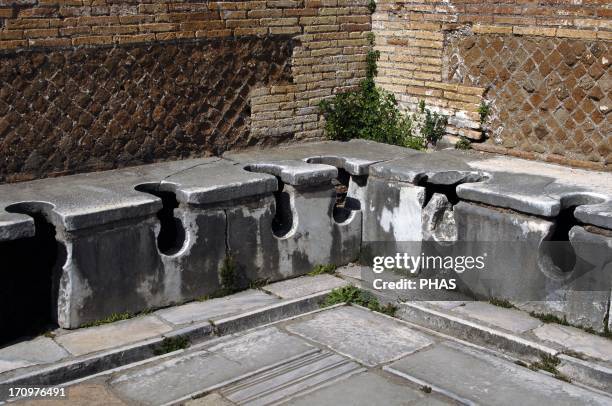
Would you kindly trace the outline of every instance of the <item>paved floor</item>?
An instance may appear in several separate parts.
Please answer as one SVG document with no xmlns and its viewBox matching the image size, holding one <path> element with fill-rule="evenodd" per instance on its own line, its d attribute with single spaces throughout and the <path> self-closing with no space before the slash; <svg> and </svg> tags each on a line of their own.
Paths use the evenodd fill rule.
<svg viewBox="0 0 612 406">
<path fill-rule="evenodd" d="M 68 388 L 69 397 L 57 405 L 97 404 L 92 392 L 104 397 L 104 404 L 133 405 L 157 405 L 181 403 L 189 405 L 269 405 L 273 404 L 312 405 L 437 405 L 464 403 L 491 405 L 540 405 L 544 403 L 559 405 L 611 405 L 612 398 L 528 369 L 478 348 L 426 334 L 396 319 L 358 307 L 339 306 L 216 340 L 179 352 L 78 382 Z M 17 402 L 22 405 L 32 402 Z"/>
</svg>

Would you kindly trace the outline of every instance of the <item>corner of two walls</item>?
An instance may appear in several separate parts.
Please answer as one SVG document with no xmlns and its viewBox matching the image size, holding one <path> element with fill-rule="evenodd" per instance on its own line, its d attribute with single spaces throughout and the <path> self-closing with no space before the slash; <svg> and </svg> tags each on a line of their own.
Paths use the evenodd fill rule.
<svg viewBox="0 0 612 406">
<path fill-rule="evenodd" d="M 380 52 L 378 84 L 395 94 L 403 108 L 414 111 L 419 101 L 424 99 L 429 109 L 449 115 L 447 134 L 470 138 L 475 149 L 596 169 L 608 169 L 612 159 L 612 138 L 610 134 L 611 83 L 612 11 L 600 2 L 576 2 L 565 0 L 545 5 L 535 1 L 499 3 L 471 1 L 379 0 L 372 21 L 372 29 L 376 36 L 377 48 Z M 490 105 L 490 114 L 482 125 L 478 109 L 482 101 Z"/>
</svg>

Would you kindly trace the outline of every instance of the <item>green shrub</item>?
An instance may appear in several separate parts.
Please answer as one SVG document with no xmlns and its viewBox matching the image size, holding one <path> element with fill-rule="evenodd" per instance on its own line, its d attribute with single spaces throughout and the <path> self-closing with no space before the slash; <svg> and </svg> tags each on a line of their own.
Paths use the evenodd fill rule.
<svg viewBox="0 0 612 406">
<path fill-rule="evenodd" d="M 480 123 L 483 124 L 485 123 L 490 114 L 491 110 L 490 104 L 485 102 L 486 101 L 481 101 L 481 102 L 477 110 L 480 116 Z"/>
<path fill-rule="evenodd" d="M 431 112 L 429 109 L 423 108 L 425 116 L 424 126 L 421 129 L 421 134 L 424 139 L 429 143 L 435 145 L 442 137 L 445 133 L 445 129 L 448 121 L 447 117 L 436 112 Z"/>
<path fill-rule="evenodd" d="M 346 141 L 354 138 L 358 138 L 418 149 L 423 149 L 425 145 L 422 139 L 413 136 L 412 121 L 410 117 L 399 110 L 397 101 L 394 95 L 375 85 L 374 78 L 377 74 L 377 62 L 381 53 L 372 49 L 368 53 L 366 59 L 366 77 L 360 84 L 357 90 L 338 94 L 332 99 L 321 101 L 319 105 L 322 113 L 326 120 L 325 131 L 328 138 L 333 140 Z M 374 35 L 367 35 L 371 48 L 374 44 Z"/>
<path fill-rule="evenodd" d="M 367 7 L 368 7 L 369 11 L 373 14 L 376 10 L 376 2 L 373 0 L 369 0 Z"/>
</svg>

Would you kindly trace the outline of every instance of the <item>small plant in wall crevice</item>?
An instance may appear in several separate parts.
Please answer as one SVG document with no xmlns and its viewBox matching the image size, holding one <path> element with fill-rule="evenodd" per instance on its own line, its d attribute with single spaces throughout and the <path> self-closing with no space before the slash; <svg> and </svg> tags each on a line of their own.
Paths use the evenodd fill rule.
<svg viewBox="0 0 612 406">
<path fill-rule="evenodd" d="M 364 139 L 422 150 L 426 147 L 427 143 L 434 144 L 443 135 L 446 124 L 446 117 L 426 109 L 423 100 L 421 110 L 412 116 L 401 111 L 395 95 L 377 86 L 374 80 L 378 73 L 377 62 L 380 57 L 380 52 L 374 49 L 375 42 L 374 36 L 371 32 L 367 37 L 370 48 L 366 56 L 366 78 L 361 82 L 356 90 L 340 93 L 331 98 L 320 102 L 319 107 L 326 121 L 325 126 L 325 133 L 328 138 L 334 140 L 345 141 L 356 138 Z"/>
</svg>

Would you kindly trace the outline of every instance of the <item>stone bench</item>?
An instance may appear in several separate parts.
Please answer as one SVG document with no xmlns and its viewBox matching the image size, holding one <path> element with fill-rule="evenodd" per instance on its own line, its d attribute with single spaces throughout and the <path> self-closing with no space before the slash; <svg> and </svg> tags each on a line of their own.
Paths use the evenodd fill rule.
<svg viewBox="0 0 612 406">
<path fill-rule="evenodd" d="M 566 184 L 552 177 L 479 169 L 476 164 L 481 157 L 443 150 L 426 156 L 419 155 L 376 164 L 370 167 L 363 233 L 364 251 L 372 255 L 391 255 L 395 252 L 410 252 L 415 255 L 432 250 L 436 243 L 418 244 L 423 241 L 444 242 L 457 242 L 458 252 L 486 252 L 494 265 L 485 274 L 465 273 L 461 279 L 469 294 L 479 298 L 509 299 L 516 306 L 541 313 L 553 314 L 574 324 L 602 331 L 609 310 L 612 243 L 610 228 L 612 196 L 590 188 Z M 564 242 L 573 258 L 557 259 L 558 249 Z"/>
<path fill-rule="evenodd" d="M 473 250 L 491 249 L 491 242 L 522 240 L 538 245 L 551 239 L 563 221 L 566 242 L 573 244 L 576 256 L 602 268 L 609 265 L 611 196 L 583 187 L 569 186 L 552 178 L 480 169 L 481 156 L 453 151 L 426 153 L 365 141 L 311 143 L 245 153 L 229 153 L 222 157 L 180 161 L 0 186 L 0 250 L 9 260 L 2 277 L 12 282 L 4 285 L 4 308 L 24 308 L 39 317 L 41 306 L 60 327 L 73 328 L 119 313 L 135 313 L 242 288 L 261 280 L 274 281 L 304 275 L 318 265 L 342 265 L 383 251 L 372 252 L 373 244 L 390 254 L 408 251 L 419 256 L 423 241 L 442 244 L 468 242 Z M 496 297 L 512 290 L 509 285 L 521 280 L 520 290 L 549 283 L 551 290 L 562 285 L 549 282 L 551 275 L 562 275 L 548 253 L 535 249 L 517 265 L 516 259 L 500 251 L 490 280 L 462 278 L 474 296 Z M 583 278 L 575 282 L 590 301 L 571 297 L 574 293 L 558 296 L 562 305 L 553 308 L 531 303 L 532 308 L 567 316 L 568 320 L 601 330 L 609 307 L 610 287 L 592 286 L 602 281 Z M 5 314 L 2 322 L 16 323 L 23 314 Z M 32 294 L 42 295 L 40 300 L 32 301 Z"/>
</svg>

